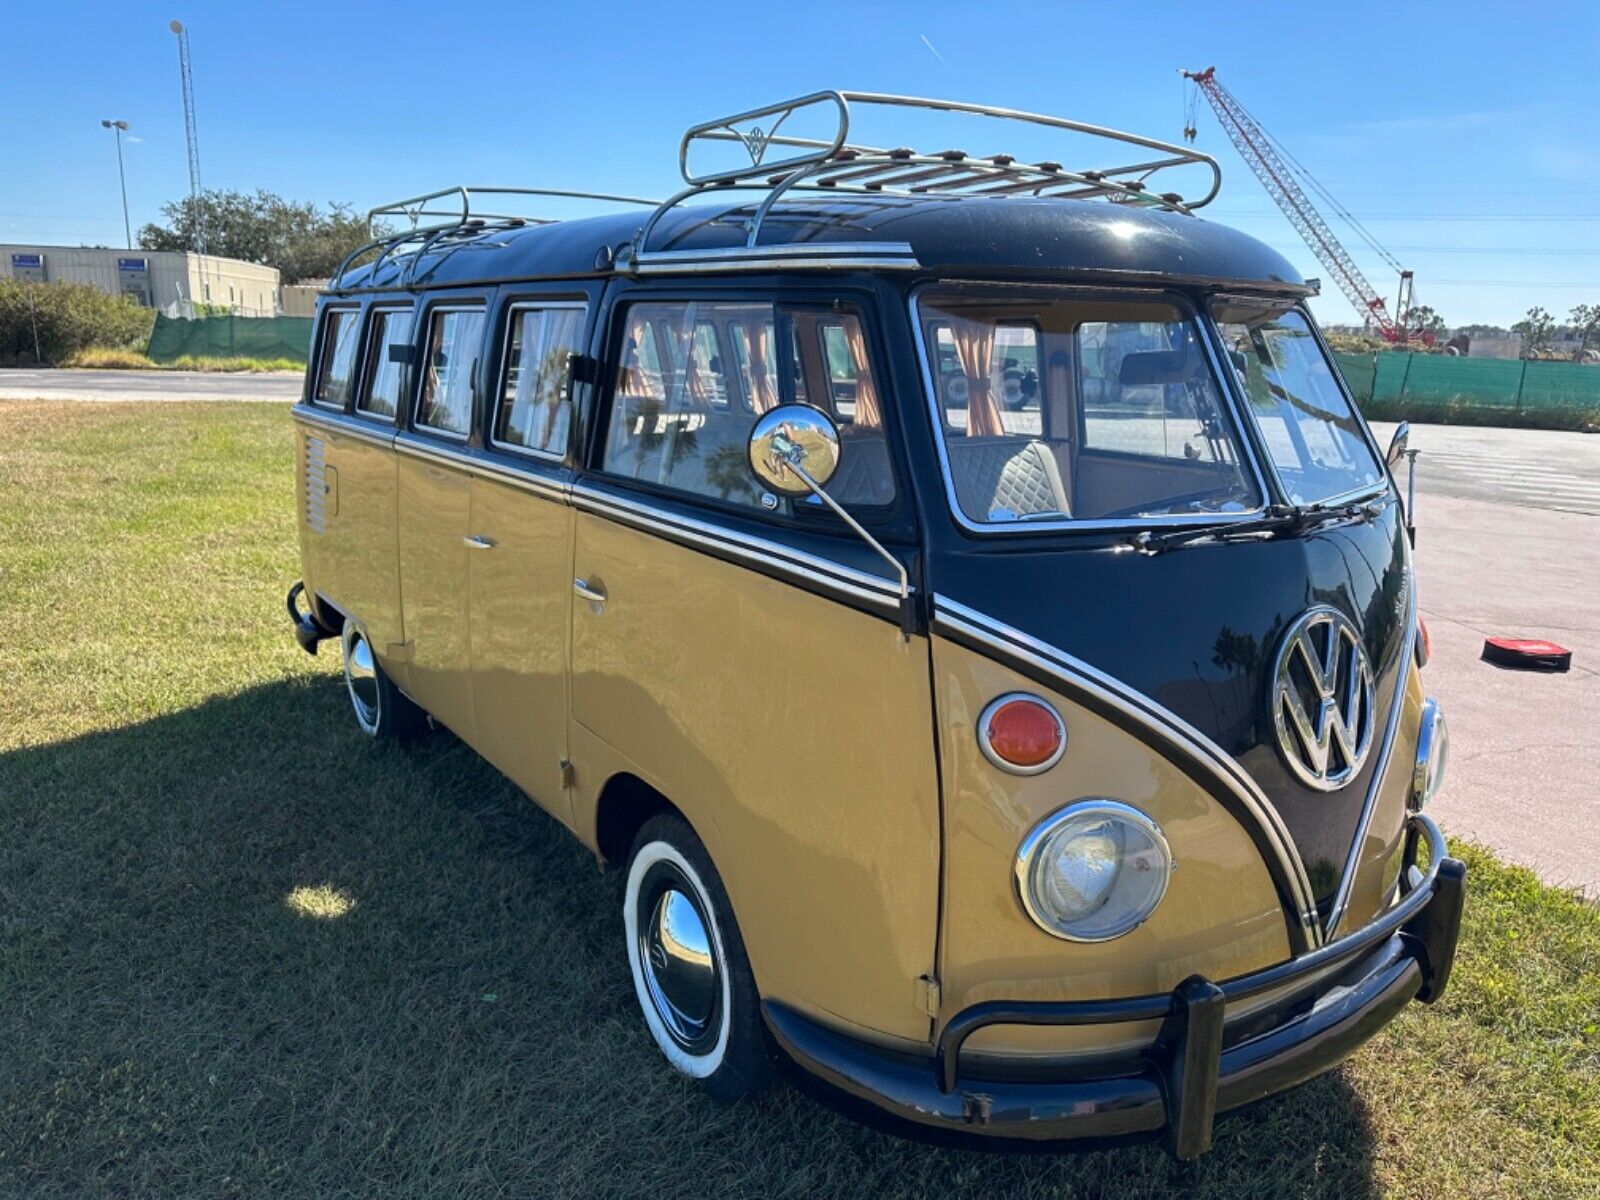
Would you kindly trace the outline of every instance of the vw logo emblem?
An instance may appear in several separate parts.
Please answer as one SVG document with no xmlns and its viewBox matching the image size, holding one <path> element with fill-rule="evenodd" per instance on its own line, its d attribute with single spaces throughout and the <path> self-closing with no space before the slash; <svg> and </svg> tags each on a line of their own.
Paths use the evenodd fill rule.
<svg viewBox="0 0 1600 1200">
<path fill-rule="evenodd" d="M 1279 748 L 1290 770 L 1309 787 L 1323 791 L 1335 791 L 1349 782 L 1360 770 L 1371 747 L 1374 721 L 1372 671 L 1357 630 L 1351 621 L 1332 607 L 1319 606 L 1306 612 L 1286 631 L 1277 653 L 1271 684 L 1271 705 Z"/>
</svg>

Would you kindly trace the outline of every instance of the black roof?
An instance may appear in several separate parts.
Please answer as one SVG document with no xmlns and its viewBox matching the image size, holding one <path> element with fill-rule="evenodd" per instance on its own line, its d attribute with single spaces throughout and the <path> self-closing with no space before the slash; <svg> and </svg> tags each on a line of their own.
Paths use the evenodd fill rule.
<svg viewBox="0 0 1600 1200">
<path fill-rule="evenodd" d="M 945 275 L 1055 277 L 1233 285 L 1297 293 L 1305 291 L 1304 279 L 1282 255 L 1247 235 L 1200 218 L 1155 208 L 1093 200 L 1037 199 L 1019 197 L 923 199 L 887 195 L 880 198 L 826 197 L 786 200 L 774 206 L 761 224 L 761 247 L 825 243 L 906 243 L 924 271 Z M 637 236 L 648 212 L 632 212 L 539 225 L 469 227 L 440 241 L 409 268 L 409 250 L 383 260 L 375 280 L 369 265 L 348 270 L 338 291 L 397 286 L 406 272 L 416 287 L 608 273 L 611 256 Z M 722 249 L 743 246 L 754 210 L 748 203 L 669 209 L 650 234 L 650 251 Z"/>
</svg>

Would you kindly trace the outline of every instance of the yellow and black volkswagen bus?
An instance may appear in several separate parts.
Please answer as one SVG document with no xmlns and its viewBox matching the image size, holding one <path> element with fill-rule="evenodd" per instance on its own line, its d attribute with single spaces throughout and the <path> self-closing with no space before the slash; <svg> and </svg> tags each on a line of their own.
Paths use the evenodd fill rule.
<svg viewBox="0 0 1600 1200">
<path fill-rule="evenodd" d="M 781 1067 L 854 1112 L 928 1137 L 1073 1146 L 1161 1137 L 1182 1158 L 1207 1149 L 1215 1116 L 1328 1070 L 1414 1000 L 1435 1000 L 1451 974 L 1465 875 L 1423 810 L 1443 777 L 1446 725 L 1427 697 L 1404 498 L 1304 305 L 1315 289 L 1266 245 L 1195 216 L 1221 185 L 1216 163 L 1195 151 L 1058 118 L 906 96 L 826 92 L 693 126 L 680 146 L 684 190 L 662 201 L 590 195 L 622 212 L 559 222 L 487 211 L 537 203 L 542 189 L 452 189 L 375 209 L 375 241 L 345 263 L 319 303 L 313 359 L 295 419 L 302 574 L 287 603 L 301 645 L 338 644 L 356 727 L 380 739 L 445 725 L 624 875 L 619 927 L 645 1025 L 669 1063 L 724 1101 L 752 1092 Z M 956 120 L 1015 137 L 1015 154 L 919 150 L 857 132 L 870 115 L 916 132 Z"/>
</svg>

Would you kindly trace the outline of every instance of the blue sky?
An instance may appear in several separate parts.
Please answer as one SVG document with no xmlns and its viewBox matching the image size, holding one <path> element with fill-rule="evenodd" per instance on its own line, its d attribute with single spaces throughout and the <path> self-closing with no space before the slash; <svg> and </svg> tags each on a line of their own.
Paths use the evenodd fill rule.
<svg viewBox="0 0 1600 1200">
<path fill-rule="evenodd" d="M 1044 4 L 557 4 L 210 4 L 176 0 L 161 4 L 17 4 L 6 16 L 0 103 L 0 241 L 121 245 L 122 231 L 113 144 L 100 118 L 128 119 L 127 187 L 134 229 L 188 189 L 176 46 L 167 21 L 178 16 L 191 30 L 203 181 L 207 187 L 274 190 L 290 198 L 370 204 L 452 183 L 547 185 L 664 195 L 675 186 L 677 138 L 690 122 L 821 87 L 921 93 L 1059 114 L 1179 141 L 1185 113 L 1178 68 L 1216 65 L 1224 83 L 1417 277 L 1417 297 L 1453 322 L 1511 322 L 1536 303 L 1564 318 L 1573 303 L 1600 302 L 1600 24 L 1593 4 L 1170 5 Z M 1206 213 L 1283 249 L 1305 273 L 1328 279 L 1201 105 L 1198 146 L 1223 162 L 1224 192 Z M 1346 245 L 1392 305 L 1394 274 L 1351 233 Z M 920 139 L 986 153 L 1013 148 L 964 131 Z M 1354 316 L 1331 284 L 1316 307 L 1325 323 Z"/>
</svg>

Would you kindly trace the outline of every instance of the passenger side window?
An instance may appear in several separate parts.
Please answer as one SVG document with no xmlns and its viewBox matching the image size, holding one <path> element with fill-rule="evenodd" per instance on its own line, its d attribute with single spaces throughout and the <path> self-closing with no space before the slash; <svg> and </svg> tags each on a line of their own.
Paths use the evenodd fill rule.
<svg viewBox="0 0 1600 1200">
<path fill-rule="evenodd" d="M 357 404 L 357 411 L 372 416 L 393 420 L 399 409 L 404 369 L 404 355 L 411 342 L 412 314 L 409 310 L 387 309 L 378 311 L 373 315 L 364 382 Z"/>
<path fill-rule="evenodd" d="M 317 403 L 342 410 L 345 406 L 353 379 L 356 356 L 359 311 L 355 309 L 329 309 L 325 314 L 317 383 L 313 396 Z"/>
<path fill-rule="evenodd" d="M 892 504 L 895 492 L 879 396 L 860 318 L 854 313 L 798 310 L 779 314 L 771 303 L 643 303 L 629 308 L 624 319 L 624 339 L 601 464 L 612 473 L 710 498 L 756 508 L 806 511 L 801 506 L 825 507 L 813 497 L 790 501 L 764 496 L 747 464 L 748 437 L 759 415 L 782 403 L 810 400 L 830 413 L 840 425 L 843 446 L 839 470 L 827 491 L 846 506 L 867 507 Z"/>
<path fill-rule="evenodd" d="M 511 313 L 502 392 L 491 439 L 495 444 L 560 457 L 566 453 L 571 421 L 570 356 L 579 351 L 585 313 L 582 307 L 519 308 Z"/>
<path fill-rule="evenodd" d="M 452 436 L 464 438 L 470 432 L 472 405 L 472 379 L 481 344 L 484 315 L 481 310 L 435 310 L 431 315 L 422 384 L 417 413 L 417 424 Z"/>
</svg>

